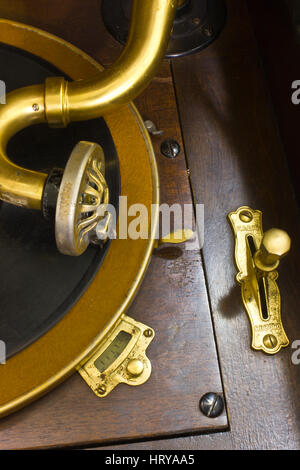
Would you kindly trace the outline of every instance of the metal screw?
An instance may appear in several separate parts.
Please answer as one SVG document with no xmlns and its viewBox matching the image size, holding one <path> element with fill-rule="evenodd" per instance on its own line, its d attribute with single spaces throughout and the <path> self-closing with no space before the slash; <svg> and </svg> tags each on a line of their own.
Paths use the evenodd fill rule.
<svg viewBox="0 0 300 470">
<path fill-rule="evenodd" d="M 243 210 L 239 215 L 239 217 L 242 222 L 248 223 L 253 220 L 253 215 L 251 214 L 252 213 L 246 210 Z"/>
<path fill-rule="evenodd" d="M 97 389 L 97 391 L 100 395 L 104 395 L 106 392 L 106 388 L 103 384 L 101 387 L 100 385 Z"/>
<path fill-rule="evenodd" d="M 263 342 L 265 346 L 269 349 L 273 349 L 277 346 L 278 342 L 277 338 L 273 335 L 272 334 L 268 334 L 263 337 Z"/>
<path fill-rule="evenodd" d="M 39 105 L 35 103 L 35 104 L 32 105 L 32 107 L 35 112 L 39 111 Z"/>
<path fill-rule="evenodd" d="M 150 337 L 154 334 L 153 333 L 151 329 L 146 329 L 144 332 L 144 336 L 146 337 Z"/>
<path fill-rule="evenodd" d="M 181 150 L 179 145 L 178 142 L 172 139 L 168 139 L 164 141 L 163 141 L 160 148 L 163 155 L 169 158 L 175 158 L 180 153 L 180 149 Z"/>
<path fill-rule="evenodd" d="M 213 392 L 209 392 L 202 396 L 200 400 L 200 409 L 205 416 L 212 418 L 218 417 L 223 412 L 224 408 L 224 402 L 222 396 L 218 394 Z"/>
</svg>

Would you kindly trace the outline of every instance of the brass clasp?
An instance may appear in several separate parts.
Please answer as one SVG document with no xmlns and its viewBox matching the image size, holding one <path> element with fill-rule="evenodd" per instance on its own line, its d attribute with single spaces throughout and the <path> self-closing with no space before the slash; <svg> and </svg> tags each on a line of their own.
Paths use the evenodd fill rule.
<svg viewBox="0 0 300 470">
<path fill-rule="evenodd" d="M 235 237 L 235 260 L 238 271 L 236 278 L 241 287 L 243 302 L 250 320 L 252 331 L 252 349 L 261 350 L 268 354 L 275 354 L 283 347 L 288 346 L 289 342 L 283 327 L 281 319 L 281 308 L 280 293 L 276 281 L 278 277 L 277 267 L 281 258 L 287 254 L 290 249 L 291 241 L 287 233 L 278 229 L 271 229 L 264 233 L 262 227 L 262 212 L 258 210 L 253 210 L 249 207 L 244 206 L 228 214 L 228 218 L 232 226 Z"/>
</svg>

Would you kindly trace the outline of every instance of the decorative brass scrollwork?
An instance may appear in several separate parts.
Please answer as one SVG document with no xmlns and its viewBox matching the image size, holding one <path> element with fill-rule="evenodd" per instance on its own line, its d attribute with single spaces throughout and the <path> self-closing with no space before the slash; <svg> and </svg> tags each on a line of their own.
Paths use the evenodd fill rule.
<svg viewBox="0 0 300 470">
<path fill-rule="evenodd" d="M 105 172 L 105 160 L 102 148 L 98 144 L 82 141 L 75 146 L 67 163 L 61 183 L 57 201 L 55 225 L 55 233 L 57 246 L 60 252 L 68 255 L 77 256 L 83 253 L 90 243 L 97 243 L 105 240 L 100 237 L 97 230 L 101 223 L 101 229 L 104 221 L 108 225 L 110 219 L 109 214 L 105 211 L 106 207 L 109 202 L 109 190 L 104 176 Z M 108 233 L 107 229 L 104 233 Z"/>
</svg>

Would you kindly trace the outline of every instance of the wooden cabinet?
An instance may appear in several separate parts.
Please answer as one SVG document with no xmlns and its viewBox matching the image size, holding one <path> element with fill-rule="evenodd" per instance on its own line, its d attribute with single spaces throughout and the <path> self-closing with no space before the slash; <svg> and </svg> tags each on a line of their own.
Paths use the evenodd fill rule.
<svg viewBox="0 0 300 470">
<path fill-rule="evenodd" d="M 235 278 L 236 270 L 233 260 L 233 238 L 226 214 L 244 204 L 263 211 L 265 228 L 279 226 L 291 234 L 293 246 L 292 251 L 280 268 L 279 284 L 282 297 L 283 321 L 291 343 L 300 339 L 300 326 L 298 286 L 299 246 L 299 218 L 294 189 L 271 100 L 252 21 L 246 2 L 239 0 L 227 0 L 228 14 L 226 27 L 216 42 L 196 55 L 164 62 L 157 76 L 135 103 L 144 119 L 151 119 L 164 134 L 153 138 L 160 176 L 162 202 L 186 204 L 191 202 L 204 204 L 205 215 L 204 246 L 202 252 L 170 250 L 154 254 L 143 284 L 128 314 L 154 328 L 157 336 L 147 351 L 153 366 L 152 376 L 146 384 L 135 389 L 121 385 L 106 399 L 96 398 L 77 373 L 41 400 L 0 421 L 0 447 L 5 448 L 35 448 L 56 446 L 99 447 L 113 443 L 121 448 L 182 449 L 208 448 L 267 449 L 300 448 L 300 367 L 291 362 L 292 348 L 286 348 L 274 357 L 250 349 L 250 328 Z M 38 26 L 71 42 L 105 65 L 109 64 L 120 54 L 121 46 L 112 39 L 102 24 L 99 1 L 87 0 L 84 5 L 78 0 L 44 2 L 11 0 L 1 2 L 0 16 Z M 199 401 L 204 392 L 224 393 L 227 409 L 216 419 L 207 418 L 199 411 Z M 182 148 L 179 157 L 169 160 L 160 153 L 160 143 L 166 138 L 176 139 Z"/>
</svg>

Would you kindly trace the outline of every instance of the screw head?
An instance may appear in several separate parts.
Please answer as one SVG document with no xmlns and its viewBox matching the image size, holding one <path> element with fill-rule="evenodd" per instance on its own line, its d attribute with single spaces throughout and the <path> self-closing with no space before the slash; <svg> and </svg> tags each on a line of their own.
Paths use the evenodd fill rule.
<svg viewBox="0 0 300 470">
<path fill-rule="evenodd" d="M 146 329 L 143 334 L 144 334 L 145 337 L 152 337 L 153 333 L 151 329 Z"/>
<path fill-rule="evenodd" d="M 268 334 L 263 337 L 263 342 L 266 348 L 270 349 L 274 349 L 277 346 L 278 342 L 277 338 L 273 335 L 272 334 Z"/>
<path fill-rule="evenodd" d="M 169 158 L 175 158 L 180 152 L 180 146 L 178 142 L 172 139 L 166 139 L 168 140 L 164 140 L 161 145 L 161 153 L 165 156 Z"/>
<path fill-rule="evenodd" d="M 202 396 L 199 403 L 201 412 L 206 416 L 210 418 L 214 418 L 220 416 L 224 409 L 224 402 L 222 396 L 214 392 L 209 392 Z"/>
<path fill-rule="evenodd" d="M 97 392 L 101 395 L 104 395 L 106 392 L 106 387 L 103 385 L 102 385 L 97 388 Z"/>
<path fill-rule="evenodd" d="M 242 222 L 248 223 L 252 221 L 253 220 L 253 216 L 250 211 L 246 210 L 244 210 L 240 212 L 239 217 Z"/>
</svg>

